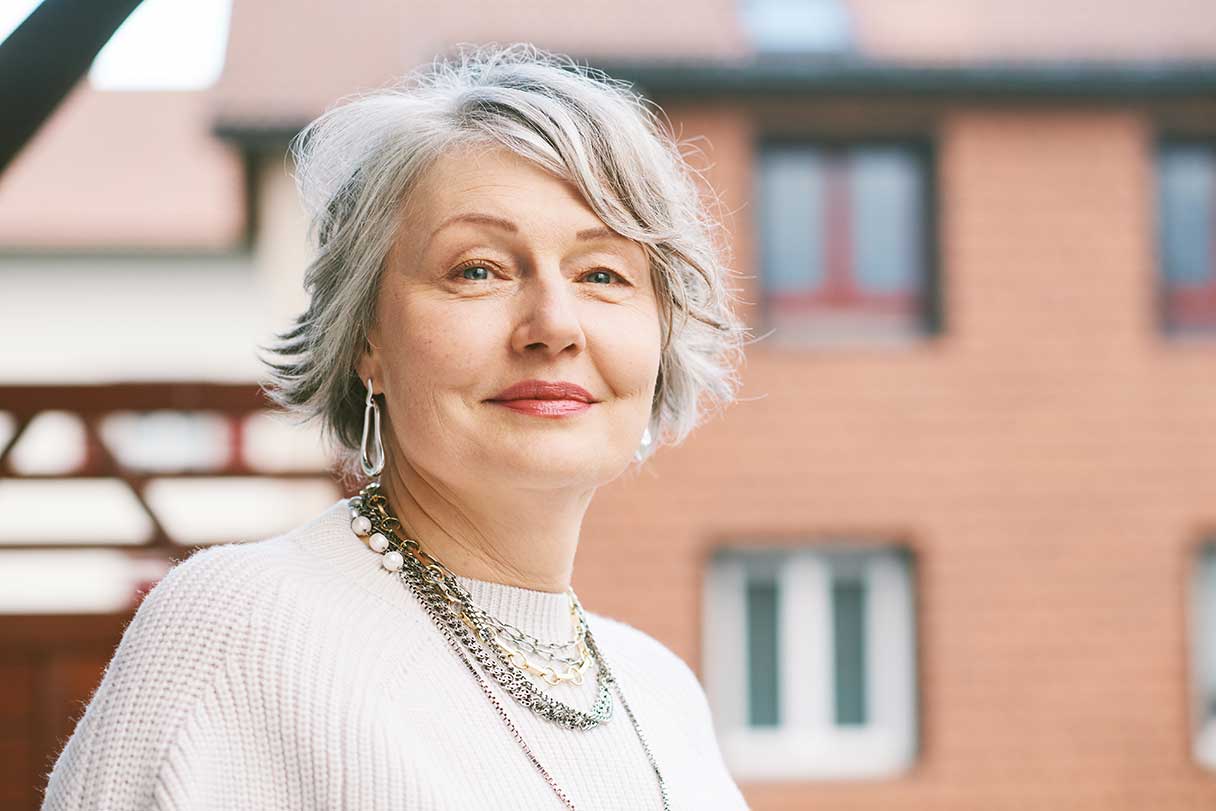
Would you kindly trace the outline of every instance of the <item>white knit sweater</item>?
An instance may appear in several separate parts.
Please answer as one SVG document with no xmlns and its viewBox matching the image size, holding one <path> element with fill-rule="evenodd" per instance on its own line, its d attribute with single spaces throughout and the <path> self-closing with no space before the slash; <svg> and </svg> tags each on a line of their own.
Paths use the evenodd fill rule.
<svg viewBox="0 0 1216 811">
<path fill-rule="evenodd" d="M 521 749 L 478 684 L 407 588 L 351 530 L 348 503 L 341 499 L 301 527 L 269 540 L 209 547 L 174 567 L 143 600 L 49 778 L 43 809 L 60 809 L 559 809 L 564 806 Z M 633 710 L 668 785 L 672 809 L 744 809 L 747 805 L 723 764 L 704 691 L 685 662 L 653 638 L 622 622 L 588 611 L 588 623 Z M 578 809 L 660 809 L 657 778 L 616 695 L 611 719 L 590 730 L 571 730 L 549 722 L 523 707 L 486 675 L 488 682 L 532 750 Z M 572 639 L 567 596 L 459 577 L 478 605 L 506 622 L 543 639 Z M 595 677 L 551 687 L 534 677 L 551 695 L 588 710 L 595 697 Z"/>
</svg>

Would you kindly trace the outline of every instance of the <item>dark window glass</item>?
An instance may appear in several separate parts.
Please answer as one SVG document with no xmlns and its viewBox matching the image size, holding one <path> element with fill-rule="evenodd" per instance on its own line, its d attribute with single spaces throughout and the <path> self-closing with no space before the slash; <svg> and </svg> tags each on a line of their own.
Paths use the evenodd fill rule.
<svg viewBox="0 0 1216 811">
<path fill-rule="evenodd" d="M 1216 329 L 1216 265 L 1214 261 L 1213 239 L 1216 190 L 1216 146 L 1175 144 L 1162 147 L 1158 163 L 1159 255 L 1167 327 L 1181 329 Z"/>
<path fill-rule="evenodd" d="M 832 610 L 834 655 L 835 719 L 838 725 L 863 725 L 867 723 L 866 685 L 866 588 L 864 582 L 855 579 L 837 578 L 832 582 Z"/>
<path fill-rule="evenodd" d="M 778 635 L 778 587 L 774 579 L 748 579 L 746 590 L 746 614 L 748 649 L 748 716 L 750 726 L 776 726 L 779 722 Z"/>
</svg>

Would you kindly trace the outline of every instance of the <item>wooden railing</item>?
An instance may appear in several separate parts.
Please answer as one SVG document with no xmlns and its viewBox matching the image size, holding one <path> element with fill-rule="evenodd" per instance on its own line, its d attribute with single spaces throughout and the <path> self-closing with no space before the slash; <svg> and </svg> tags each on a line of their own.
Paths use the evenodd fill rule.
<svg viewBox="0 0 1216 811">
<path fill-rule="evenodd" d="M 180 551 L 182 547 L 162 521 L 147 497 L 148 485 L 155 480 L 254 476 L 281 479 L 336 478 L 336 471 L 329 469 L 268 471 L 252 468 L 245 455 L 245 418 L 271 408 L 255 384 L 184 382 L 142 382 L 91 385 L 0 385 L 0 411 L 11 414 L 16 428 L 0 450 L 0 480 L 113 479 L 126 485 L 152 525 L 152 533 L 137 547 L 126 543 L 121 548 L 163 552 Z M 226 453 L 222 464 L 193 468 L 135 469 L 123 464 L 102 438 L 101 423 L 108 416 L 119 412 L 207 412 L 221 416 L 229 427 Z M 47 473 L 22 472 L 12 466 L 12 452 L 37 416 L 54 411 L 76 415 L 83 426 L 85 447 L 81 463 L 70 471 Z M 18 542 L 0 544 L 0 549 L 98 549 L 98 544 Z"/>
</svg>

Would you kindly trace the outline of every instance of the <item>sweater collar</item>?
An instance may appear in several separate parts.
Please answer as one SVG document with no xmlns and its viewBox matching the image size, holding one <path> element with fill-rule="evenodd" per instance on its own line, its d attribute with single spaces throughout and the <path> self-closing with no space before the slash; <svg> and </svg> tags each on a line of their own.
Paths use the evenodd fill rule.
<svg viewBox="0 0 1216 811">
<path fill-rule="evenodd" d="M 395 605 L 408 603 L 416 610 L 419 606 L 411 591 L 398 576 L 382 568 L 380 555 L 370 550 L 351 528 L 349 499 L 340 499 L 295 532 L 298 542 L 309 555 L 325 563 L 337 576 L 358 582 L 361 586 L 377 593 Z M 491 616 L 545 642 L 568 642 L 574 638 L 569 598 L 565 592 L 546 592 L 495 582 L 476 579 L 453 573 L 457 581 L 470 595 L 474 604 Z"/>
</svg>

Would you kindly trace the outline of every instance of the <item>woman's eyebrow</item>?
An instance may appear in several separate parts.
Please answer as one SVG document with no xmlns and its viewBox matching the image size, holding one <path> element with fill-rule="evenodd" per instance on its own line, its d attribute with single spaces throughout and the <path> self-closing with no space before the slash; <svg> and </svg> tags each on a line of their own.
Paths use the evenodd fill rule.
<svg viewBox="0 0 1216 811">
<path fill-rule="evenodd" d="M 511 221 L 497 216 L 476 212 L 468 212 L 454 215 L 444 220 L 432 233 L 430 238 L 433 239 L 438 233 L 451 225 L 464 222 L 493 226 L 511 233 L 519 233 L 519 228 Z M 600 226 L 578 231 L 575 236 L 577 240 L 582 241 L 597 239 L 624 239 L 626 238 L 605 226 Z"/>
</svg>

